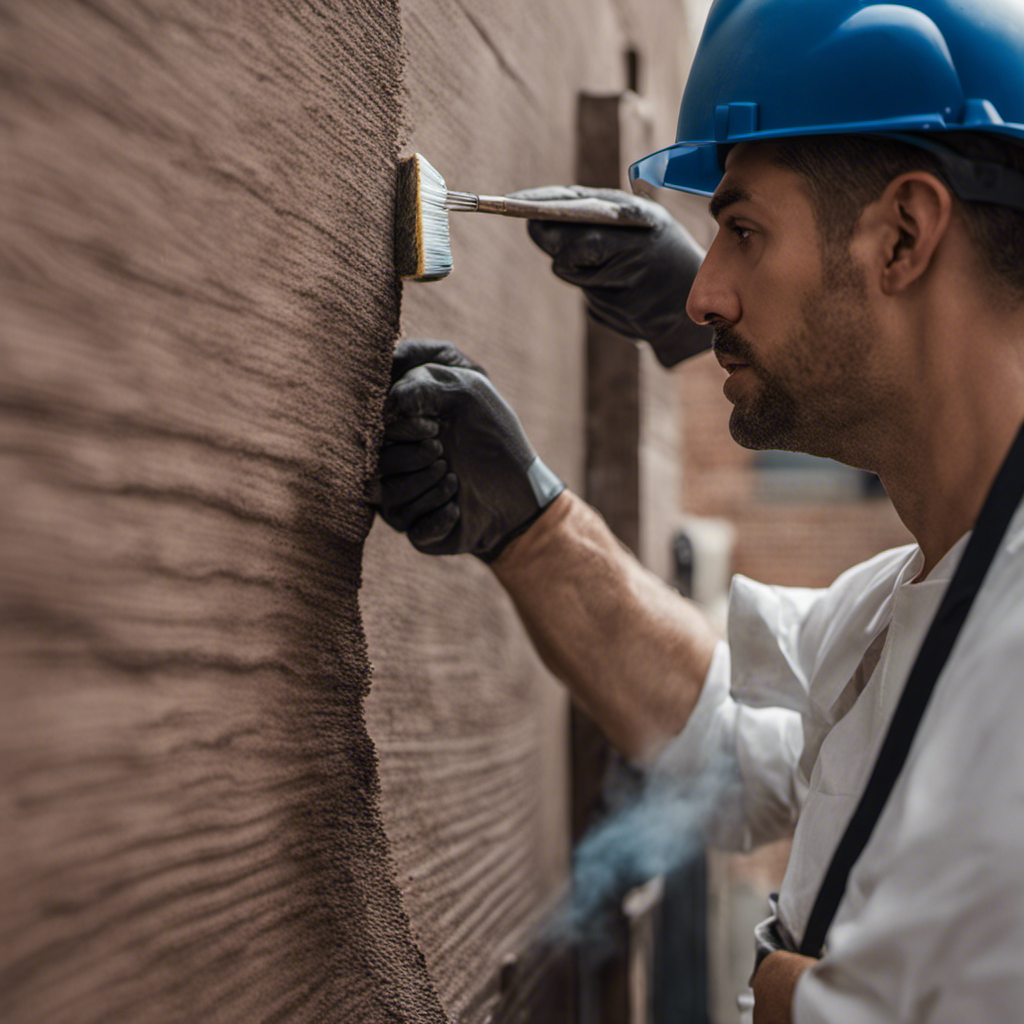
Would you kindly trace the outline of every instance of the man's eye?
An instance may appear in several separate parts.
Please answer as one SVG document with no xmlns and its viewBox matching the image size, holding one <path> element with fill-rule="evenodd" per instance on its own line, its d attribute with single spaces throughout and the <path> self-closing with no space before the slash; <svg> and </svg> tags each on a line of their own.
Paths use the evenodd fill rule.
<svg viewBox="0 0 1024 1024">
<path fill-rule="evenodd" d="M 741 243 L 745 243 L 748 242 L 752 234 L 752 230 L 739 225 L 734 221 L 730 221 L 728 226 L 730 231 L 738 238 Z"/>
</svg>

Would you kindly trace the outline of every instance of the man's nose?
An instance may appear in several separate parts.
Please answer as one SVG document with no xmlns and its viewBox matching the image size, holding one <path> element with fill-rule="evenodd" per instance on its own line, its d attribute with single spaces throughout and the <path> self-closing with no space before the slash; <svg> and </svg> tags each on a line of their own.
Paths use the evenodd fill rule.
<svg viewBox="0 0 1024 1024">
<path fill-rule="evenodd" d="M 705 324 L 717 319 L 733 324 L 739 321 L 741 314 L 740 302 L 735 290 L 729 284 L 715 253 L 715 246 L 712 245 L 699 269 L 691 287 L 685 308 L 689 317 L 697 324 Z"/>
</svg>

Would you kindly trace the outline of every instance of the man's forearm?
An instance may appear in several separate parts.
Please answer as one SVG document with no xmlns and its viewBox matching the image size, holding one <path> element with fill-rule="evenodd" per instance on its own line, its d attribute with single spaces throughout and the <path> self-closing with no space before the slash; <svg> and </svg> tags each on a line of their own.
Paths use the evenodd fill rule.
<svg viewBox="0 0 1024 1024">
<path fill-rule="evenodd" d="M 512 542 L 492 566 L 497 577 L 510 594 L 542 658 L 624 754 L 640 761 L 651 757 L 684 726 L 698 698 L 719 635 L 702 611 L 644 568 L 616 539 L 600 516 L 581 499 L 565 491 L 527 532 Z"/>
<path fill-rule="evenodd" d="M 768 955 L 760 965 L 752 983 L 755 1000 L 753 1019 L 754 1024 L 792 1024 L 792 1006 L 797 984 L 804 972 L 816 963 L 815 959 L 785 951 L 777 951 Z"/>
</svg>

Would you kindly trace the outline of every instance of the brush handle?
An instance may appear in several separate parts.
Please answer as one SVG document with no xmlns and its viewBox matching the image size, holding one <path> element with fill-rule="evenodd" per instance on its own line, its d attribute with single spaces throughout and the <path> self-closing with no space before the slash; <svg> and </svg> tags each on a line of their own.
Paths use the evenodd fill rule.
<svg viewBox="0 0 1024 1024">
<path fill-rule="evenodd" d="M 570 201 L 530 201 L 497 196 L 478 196 L 476 207 L 450 205 L 451 210 L 461 209 L 510 217 L 543 220 L 653 228 L 654 223 L 638 210 L 597 198 L 582 198 Z"/>
</svg>

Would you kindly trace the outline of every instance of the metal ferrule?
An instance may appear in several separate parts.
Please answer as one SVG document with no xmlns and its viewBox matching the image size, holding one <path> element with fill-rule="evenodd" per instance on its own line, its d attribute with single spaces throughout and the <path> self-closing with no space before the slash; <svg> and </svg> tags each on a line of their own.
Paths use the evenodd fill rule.
<svg viewBox="0 0 1024 1024">
<path fill-rule="evenodd" d="M 447 209 L 451 211 L 474 211 L 480 208 L 479 196 L 471 193 L 459 192 L 449 190 L 447 194 L 446 205 Z"/>
</svg>

